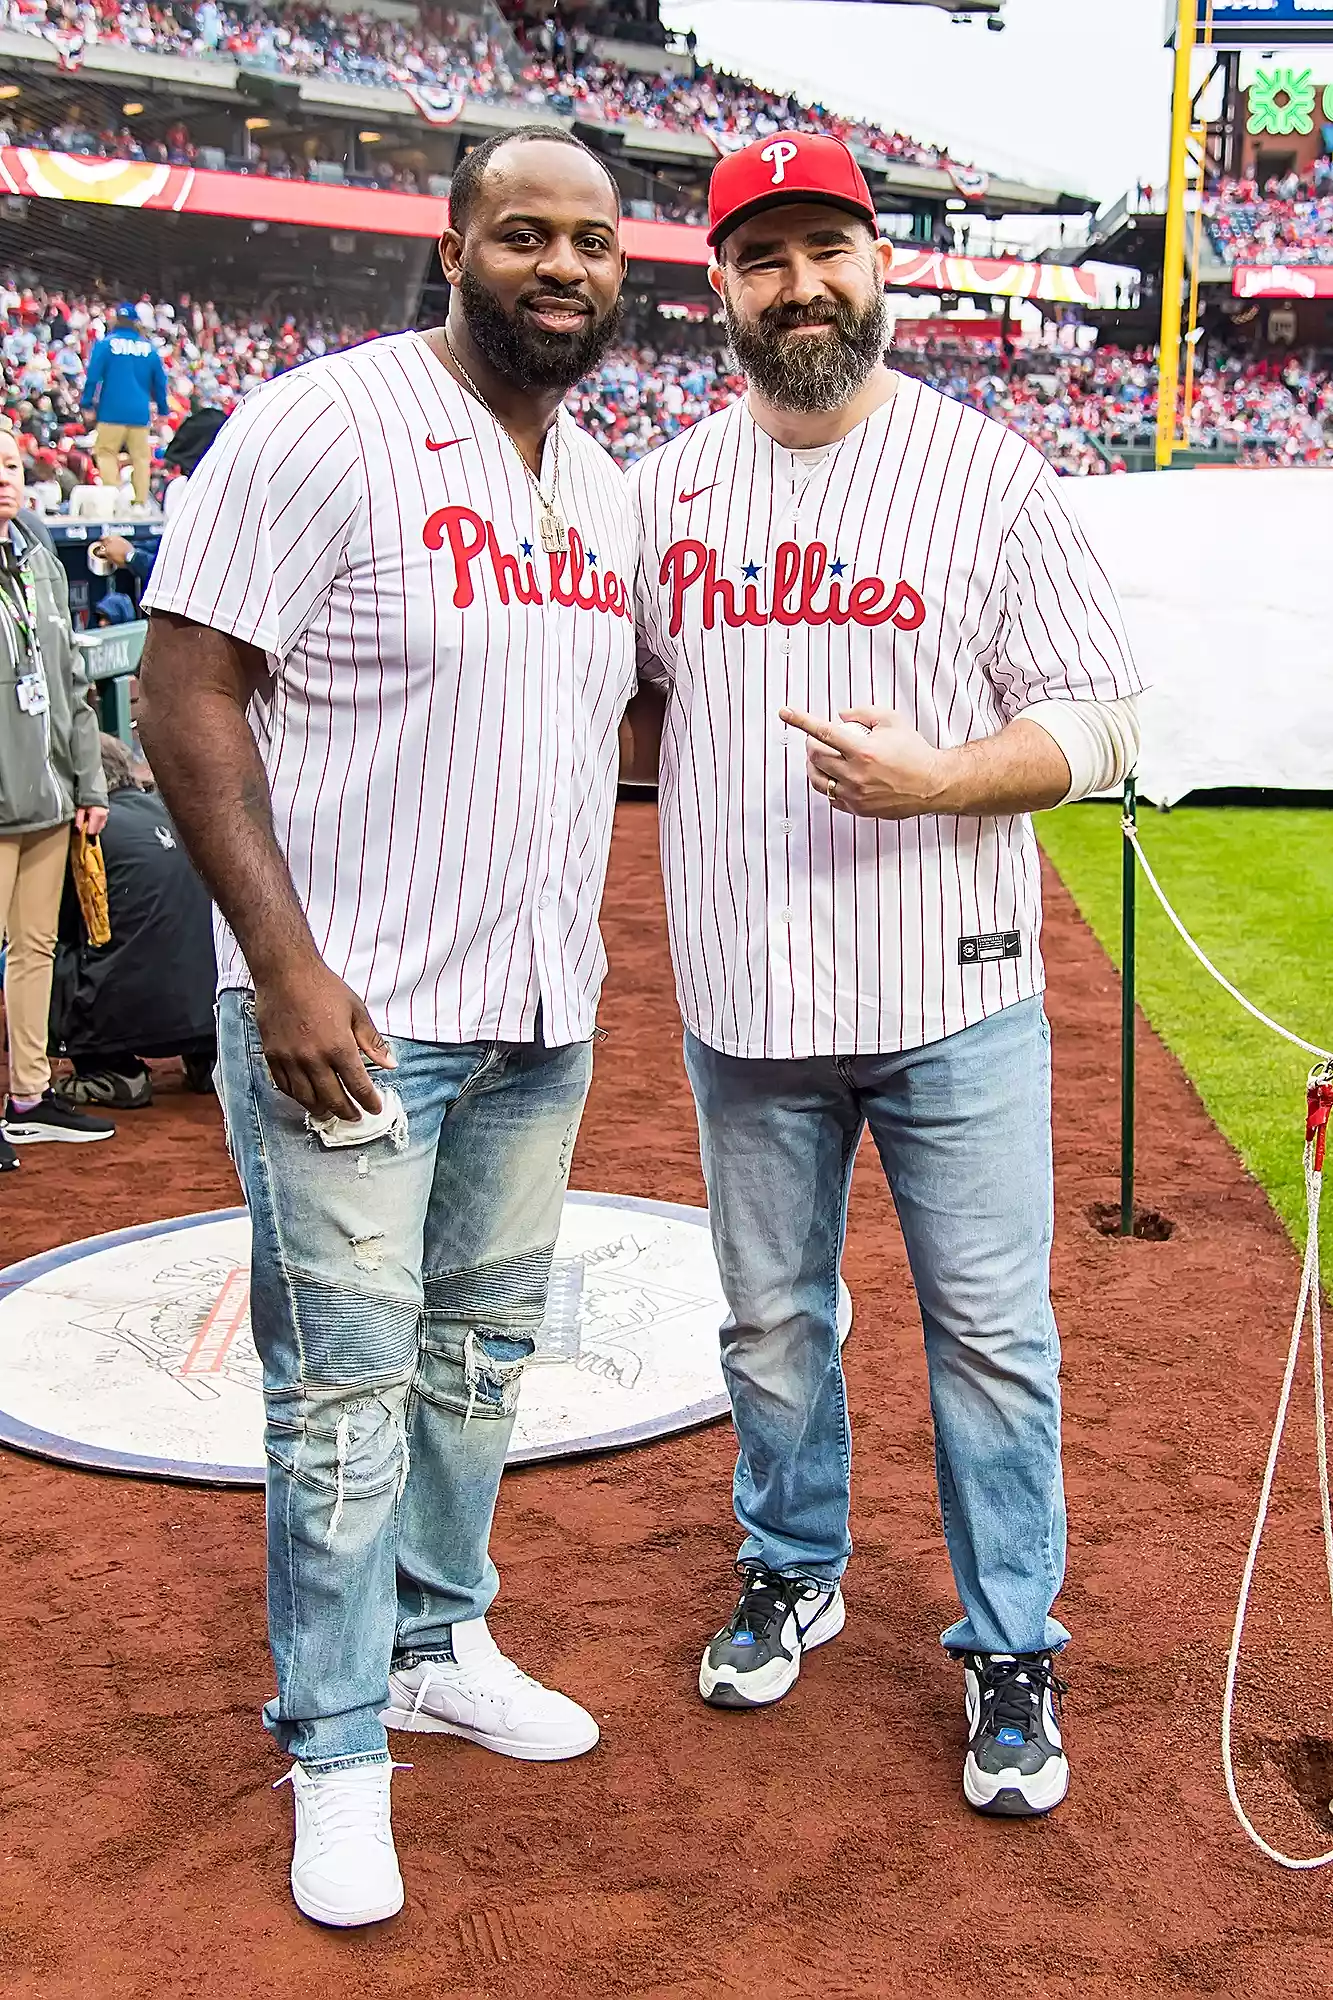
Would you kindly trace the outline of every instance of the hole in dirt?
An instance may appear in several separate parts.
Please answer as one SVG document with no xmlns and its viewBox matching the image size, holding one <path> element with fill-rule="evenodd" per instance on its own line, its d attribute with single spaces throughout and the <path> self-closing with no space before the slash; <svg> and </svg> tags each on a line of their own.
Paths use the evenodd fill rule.
<svg viewBox="0 0 1333 2000">
<path fill-rule="evenodd" d="M 1133 1220 L 1133 1236 L 1137 1239 L 1153 1242 L 1164 1242 L 1172 1237 L 1176 1225 L 1158 1210 L 1135 1205 Z M 1087 1210 L 1088 1220 L 1100 1234 L 1110 1237 L 1118 1237 L 1121 1233 L 1121 1212 L 1120 1203 L 1096 1203 Z"/>
<path fill-rule="evenodd" d="M 1310 1736 L 1287 1739 L 1250 1738 L 1237 1746 L 1237 1764 L 1242 1770 L 1281 1786 L 1293 1794 L 1309 1818 L 1326 1834 L 1333 1822 L 1333 1741 Z"/>
</svg>

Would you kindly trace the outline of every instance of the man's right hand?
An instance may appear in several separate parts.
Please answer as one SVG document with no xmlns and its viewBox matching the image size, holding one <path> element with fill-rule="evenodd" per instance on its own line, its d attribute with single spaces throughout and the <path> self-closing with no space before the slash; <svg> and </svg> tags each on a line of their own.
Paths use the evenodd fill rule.
<svg viewBox="0 0 1333 2000">
<path fill-rule="evenodd" d="M 256 983 L 256 1018 L 270 1074 L 277 1088 L 298 1103 L 314 1118 L 359 1119 L 362 1109 L 377 1114 L 382 1102 L 369 1076 L 363 1056 L 389 1069 L 396 1066 L 393 1053 L 371 1021 L 362 1000 L 321 962 Z"/>
</svg>

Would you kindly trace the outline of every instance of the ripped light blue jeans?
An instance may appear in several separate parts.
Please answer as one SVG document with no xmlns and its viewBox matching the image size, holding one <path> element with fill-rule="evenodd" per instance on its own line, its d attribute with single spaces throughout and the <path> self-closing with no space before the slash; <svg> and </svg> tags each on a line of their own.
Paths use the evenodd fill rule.
<svg viewBox="0 0 1333 2000">
<path fill-rule="evenodd" d="M 382 1723 L 390 1664 L 450 1655 L 452 1624 L 484 1616 L 499 1587 L 488 1538 L 524 1366 L 541 1325 L 569 1166 L 591 1074 L 591 1045 L 489 1044 L 442 1046 L 392 1038 L 398 1068 L 375 1075 L 402 1097 L 407 1130 L 344 1149 L 326 1149 L 268 1074 L 250 994 L 228 990 L 219 997 L 219 1074 L 230 1141 L 252 1220 L 251 1317 L 265 1381 L 269 1635 L 279 1687 L 263 1718 L 282 1748 L 312 1770 L 388 1757 Z"/>
<path fill-rule="evenodd" d="M 949 1649 L 1024 1652 L 1061 1647 L 1070 1634 L 1050 1613 L 1063 1579 L 1067 1527 L 1061 1470 L 1059 1343 L 1049 1295 L 1052 1201 L 1049 1033 L 1040 998 L 1017 1003 L 941 1042 L 901 1053 L 798 1060 L 739 1059 L 686 1038 L 686 1064 L 697 1103 L 714 1246 L 731 1315 L 722 1331 L 722 1358 L 740 1445 L 733 1499 L 744 1538 L 740 1554 L 778 1571 L 829 1580 L 840 1577 L 850 1556 L 851 1437 L 836 1323 L 838 1269 L 854 1158 L 868 1124 L 895 1202 L 923 1320 L 942 1524 L 964 1616 L 941 1636 Z M 879 1329 L 863 1320 L 853 1338 L 874 1350 Z"/>
</svg>

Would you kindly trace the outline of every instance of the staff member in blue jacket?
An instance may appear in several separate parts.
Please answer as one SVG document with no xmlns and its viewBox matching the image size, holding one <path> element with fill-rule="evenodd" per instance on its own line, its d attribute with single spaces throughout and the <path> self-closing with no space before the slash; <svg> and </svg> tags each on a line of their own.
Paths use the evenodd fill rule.
<svg viewBox="0 0 1333 2000">
<path fill-rule="evenodd" d="M 164 416 L 168 413 L 168 390 L 164 366 L 157 346 L 138 325 L 132 307 L 122 306 L 110 318 L 106 335 L 96 343 L 90 357 L 80 403 L 87 416 L 96 413 L 97 427 L 93 453 L 103 483 L 114 488 L 119 486 L 122 449 L 130 459 L 134 502 L 142 506 L 148 499 L 150 463 L 149 423 L 153 406 Z"/>
</svg>

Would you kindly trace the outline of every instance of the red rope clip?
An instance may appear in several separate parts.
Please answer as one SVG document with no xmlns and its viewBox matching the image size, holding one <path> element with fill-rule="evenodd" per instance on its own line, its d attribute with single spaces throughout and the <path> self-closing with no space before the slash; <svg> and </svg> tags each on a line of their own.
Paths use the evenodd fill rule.
<svg viewBox="0 0 1333 2000">
<path fill-rule="evenodd" d="M 1327 1080 L 1311 1081 L 1307 1093 L 1306 1145 L 1315 1145 L 1314 1168 L 1317 1173 L 1323 1170 L 1328 1127 L 1333 1109 L 1333 1076 Z"/>
</svg>

